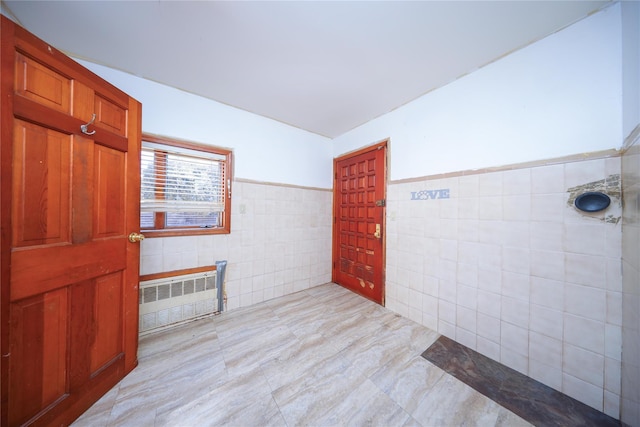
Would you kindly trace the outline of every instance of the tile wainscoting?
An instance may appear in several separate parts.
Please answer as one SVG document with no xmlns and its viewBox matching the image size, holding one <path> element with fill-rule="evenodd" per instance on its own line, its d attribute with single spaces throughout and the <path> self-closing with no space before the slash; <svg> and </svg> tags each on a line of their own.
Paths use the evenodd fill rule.
<svg viewBox="0 0 640 427">
<path fill-rule="evenodd" d="M 616 418 L 620 415 L 621 328 L 622 320 L 620 156 L 608 152 L 585 160 L 574 157 L 563 162 L 530 164 L 498 170 L 476 171 L 389 184 L 387 211 L 387 307 L 495 360 Z M 604 189 L 611 197 L 611 205 L 604 212 L 587 214 L 576 210 L 571 201 L 583 190 Z"/>
<path fill-rule="evenodd" d="M 622 382 L 621 421 L 631 426 L 640 426 L 640 136 L 637 128 L 634 141 L 622 155 L 622 187 L 625 201 L 623 211 L 622 263 L 623 275 L 622 332 Z"/>
<path fill-rule="evenodd" d="M 604 152 L 601 157 L 576 157 L 549 164 L 536 163 L 495 170 L 477 171 L 389 183 L 386 225 L 386 306 L 395 311 L 615 418 L 620 418 L 623 279 L 621 273 L 622 243 L 621 156 Z M 306 188 L 236 180 L 233 189 L 232 234 L 226 235 L 148 239 L 142 243 L 142 274 L 208 265 L 217 260 L 228 259 L 227 282 L 228 310 L 252 305 L 331 281 L 331 240 L 332 192 L 327 189 Z M 604 213 L 584 214 L 571 205 L 577 194 L 588 189 L 602 189 L 611 196 L 611 204 Z"/>
<path fill-rule="evenodd" d="M 236 180 L 233 184 L 231 233 L 226 235 L 194 236 L 145 239 L 142 243 L 141 254 L 141 274 L 171 271 L 213 264 L 217 260 L 228 260 L 226 275 L 227 310 L 247 306 L 329 282 L 331 278 L 331 220 L 332 190 L 300 187 Z"/>
</svg>

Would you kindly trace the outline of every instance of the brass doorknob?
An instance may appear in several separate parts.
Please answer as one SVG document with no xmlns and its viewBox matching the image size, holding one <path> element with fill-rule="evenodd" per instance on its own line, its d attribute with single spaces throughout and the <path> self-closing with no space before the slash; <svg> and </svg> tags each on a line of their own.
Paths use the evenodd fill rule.
<svg viewBox="0 0 640 427">
<path fill-rule="evenodd" d="M 142 234 L 133 232 L 129 234 L 128 239 L 131 243 L 135 243 L 140 242 L 145 239 L 145 236 Z"/>
</svg>

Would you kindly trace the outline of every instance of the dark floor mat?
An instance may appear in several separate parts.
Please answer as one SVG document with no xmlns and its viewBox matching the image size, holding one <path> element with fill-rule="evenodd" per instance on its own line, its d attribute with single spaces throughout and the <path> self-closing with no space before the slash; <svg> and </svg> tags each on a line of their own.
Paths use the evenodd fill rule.
<svg viewBox="0 0 640 427">
<path fill-rule="evenodd" d="M 526 376 L 448 338 L 442 336 L 427 349 L 421 356 L 489 398 L 536 426 L 621 426 L 619 421 L 541 383 Z"/>
</svg>

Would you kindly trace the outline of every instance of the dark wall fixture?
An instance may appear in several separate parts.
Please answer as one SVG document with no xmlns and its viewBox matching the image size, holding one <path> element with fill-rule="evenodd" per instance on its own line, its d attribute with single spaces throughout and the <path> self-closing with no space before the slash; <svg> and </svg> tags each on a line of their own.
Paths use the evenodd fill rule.
<svg viewBox="0 0 640 427">
<path fill-rule="evenodd" d="M 601 211 L 607 208 L 610 204 L 610 197 L 602 192 L 587 192 L 580 195 L 576 198 L 574 203 L 576 208 L 582 211 L 587 212 L 596 212 Z"/>
</svg>

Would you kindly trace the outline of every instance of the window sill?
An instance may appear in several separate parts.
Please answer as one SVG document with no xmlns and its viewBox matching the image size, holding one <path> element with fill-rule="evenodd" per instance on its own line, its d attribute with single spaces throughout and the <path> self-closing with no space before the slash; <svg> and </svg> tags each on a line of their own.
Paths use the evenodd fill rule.
<svg viewBox="0 0 640 427">
<path fill-rule="evenodd" d="M 141 230 L 141 233 L 147 238 L 170 237 L 183 236 L 215 235 L 218 234 L 230 234 L 230 230 L 223 228 L 187 228 L 183 229 L 154 230 Z"/>
</svg>

